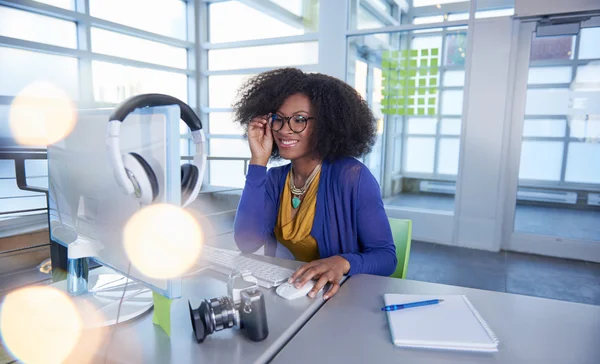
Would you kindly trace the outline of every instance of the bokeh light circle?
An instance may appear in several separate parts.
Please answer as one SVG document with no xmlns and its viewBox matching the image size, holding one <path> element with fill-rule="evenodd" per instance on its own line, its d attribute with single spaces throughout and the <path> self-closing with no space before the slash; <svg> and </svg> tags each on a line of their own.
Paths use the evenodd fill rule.
<svg viewBox="0 0 600 364">
<path fill-rule="evenodd" d="M 20 289 L 7 295 L 0 309 L 0 329 L 4 343 L 13 356 L 24 363 L 62 363 L 71 353 L 79 340 L 83 327 L 82 321 L 78 311 L 69 297 L 63 292 L 55 288 L 44 286 L 37 286 Z"/>
<path fill-rule="evenodd" d="M 12 102 L 9 112 L 9 128 L 12 136 L 18 144 L 26 146 L 45 146 L 58 142 L 70 134 L 76 124 L 76 112 L 73 102 L 65 91 L 47 82 L 35 82 L 22 89 Z"/>
<path fill-rule="evenodd" d="M 174 205 L 166 204 L 155 204 L 143 208 L 134 214 L 128 221 L 124 229 L 123 238 L 126 253 L 132 264 L 136 268 L 143 274 L 151 278 L 162 279 L 171 279 L 182 275 L 196 262 L 202 250 L 204 236 L 196 220 L 187 212 L 183 209 Z"/>
</svg>

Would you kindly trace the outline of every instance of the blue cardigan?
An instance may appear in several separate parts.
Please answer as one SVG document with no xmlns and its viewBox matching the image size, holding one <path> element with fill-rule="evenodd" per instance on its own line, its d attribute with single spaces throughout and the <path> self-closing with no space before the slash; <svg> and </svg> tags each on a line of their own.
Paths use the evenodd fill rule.
<svg viewBox="0 0 600 364">
<path fill-rule="evenodd" d="M 348 260 L 351 268 L 347 275 L 364 273 L 388 276 L 394 272 L 397 262 L 396 254 L 390 226 L 384 208 L 378 183 L 365 165 L 353 158 L 344 158 L 331 163 L 323 162 L 317 195 L 316 210 L 311 235 L 317 241 L 320 258 L 324 258 L 339 255 Z M 253 253 L 265 244 L 265 255 L 274 256 L 282 245 L 277 242 L 274 235 L 274 228 L 277 220 L 280 198 L 291 164 L 267 169 L 263 166 L 250 165 L 247 173 L 245 185 L 234 222 L 234 237 L 237 245 L 243 253 Z"/>
</svg>

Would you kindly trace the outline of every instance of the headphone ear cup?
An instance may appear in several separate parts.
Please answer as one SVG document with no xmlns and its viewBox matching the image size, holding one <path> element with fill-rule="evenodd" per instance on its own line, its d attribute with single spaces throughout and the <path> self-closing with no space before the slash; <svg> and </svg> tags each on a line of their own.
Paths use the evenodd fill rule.
<svg viewBox="0 0 600 364">
<path fill-rule="evenodd" d="M 193 192 L 198 181 L 199 175 L 198 169 L 195 165 L 191 164 L 182 164 L 181 167 L 181 204 L 183 205 L 188 199 Z"/>
<path fill-rule="evenodd" d="M 136 153 L 130 153 L 123 156 L 123 162 L 128 175 L 136 187 L 136 196 L 140 199 L 143 204 L 149 204 L 155 201 L 158 196 L 159 190 L 158 180 L 154 172 L 148 162 L 143 157 Z"/>
</svg>

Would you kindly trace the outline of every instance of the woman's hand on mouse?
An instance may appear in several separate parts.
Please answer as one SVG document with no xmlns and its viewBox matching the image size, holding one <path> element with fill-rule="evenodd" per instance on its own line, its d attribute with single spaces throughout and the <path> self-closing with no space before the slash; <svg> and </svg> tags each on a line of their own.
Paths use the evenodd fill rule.
<svg viewBox="0 0 600 364">
<path fill-rule="evenodd" d="M 248 138 L 251 155 L 250 164 L 254 164 L 266 166 L 271 155 L 273 146 L 273 135 L 267 116 L 260 116 L 255 118 L 248 124 Z"/>
<path fill-rule="evenodd" d="M 337 293 L 340 287 L 340 282 L 345 274 L 350 270 L 350 263 L 344 258 L 340 256 L 332 256 L 332 257 L 316 260 L 308 263 L 297 269 L 295 273 L 290 277 L 289 282 L 294 284 L 298 289 L 309 281 L 313 279 L 318 281 L 307 295 L 312 298 L 328 283 L 331 283 L 331 288 L 323 295 L 324 299 L 328 299 Z"/>
</svg>

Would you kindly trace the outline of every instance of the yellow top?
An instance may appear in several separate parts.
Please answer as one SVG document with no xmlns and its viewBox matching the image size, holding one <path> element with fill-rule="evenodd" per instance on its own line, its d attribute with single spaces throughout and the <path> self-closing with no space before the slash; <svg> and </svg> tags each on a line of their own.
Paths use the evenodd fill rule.
<svg viewBox="0 0 600 364">
<path fill-rule="evenodd" d="M 310 234 L 313 224 L 316 208 L 317 192 L 321 172 L 319 171 L 306 192 L 302 201 L 294 218 L 292 219 L 292 196 L 289 185 L 290 181 L 290 173 L 288 173 L 281 198 L 281 202 L 276 225 L 274 231 L 277 241 L 289 249 L 296 259 L 300 261 L 308 262 L 319 259 L 319 254 L 317 242 Z"/>
</svg>

